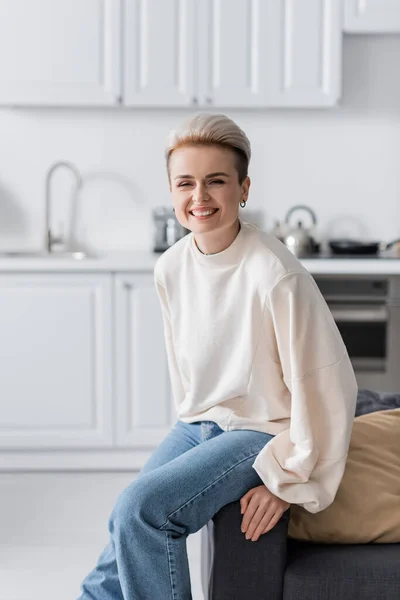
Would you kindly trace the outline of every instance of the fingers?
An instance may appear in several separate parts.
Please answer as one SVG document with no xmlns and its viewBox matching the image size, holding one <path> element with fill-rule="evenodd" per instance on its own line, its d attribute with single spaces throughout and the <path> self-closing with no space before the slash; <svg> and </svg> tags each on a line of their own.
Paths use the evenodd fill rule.
<svg viewBox="0 0 400 600">
<path fill-rule="evenodd" d="M 259 505 L 257 500 L 256 498 L 252 498 L 249 502 L 245 511 L 242 521 L 241 529 L 243 533 L 247 532 L 250 524 L 257 510 Z"/>
<path fill-rule="evenodd" d="M 247 508 L 249 500 L 243 498 L 240 500 L 241 508 L 241 514 L 244 514 Z"/>
<path fill-rule="evenodd" d="M 240 500 L 243 517 L 241 527 L 241 531 L 246 534 L 246 539 L 257 540 L 261 534 L 266 533 L 274 527 L 290 504 L 277 497 L 270 492 L 266 486 L 262 485 L 251 489 Z"/>
<path fill-rule="evenodd" d="M 275 513 L 271 520 L 264 529 L 261 533 L 262 534 L 264 534 L 273 529 L 280 519 L 283 513 L 284 512 L 278 511 L 280 512 Z"/>
<path fill-rule="evenodd" d="M 264 507 L 260 506 L 254 514 L 254 515 L 250 522 L 245 535 L 246 539 L 250 539 L 255 542 L 264 531 L 276 514 L 276 510 L 274 506 L 269 506 L 266 512 Z"/>
<path fill-rule="evenodd" d="M 256 490 L 256 488 L 251 488 L 240 500 L 241 510 L 241 514 L 243 514 L 246 510 L 249 502 Z"/>
</svg>

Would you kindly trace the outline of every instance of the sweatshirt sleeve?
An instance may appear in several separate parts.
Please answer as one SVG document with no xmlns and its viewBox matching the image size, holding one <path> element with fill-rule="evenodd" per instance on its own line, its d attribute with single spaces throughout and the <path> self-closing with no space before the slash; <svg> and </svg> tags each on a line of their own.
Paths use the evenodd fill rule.
<svg viewBox="0 0 400 600">
<path fill-rule="evenodd" d="M 344 472 L 354 417 L 357 394 L 356 378 L 345 346 L 332 315 L 317 285 L 309 273 L 301 271 L 285 274 L 275 285 L 267 297 L 265 312 L 269 330 L 274 337 L 276 356 L 267 358 L 279 363 L 283 380 L 289 392 L 291 407 L 289 428 L 276 435 L 258 454 L 253 466 L 266 486 L 272 493 L 290 503 L 299 505 L 311 513 L 316 513 L 328 507 L 333 501 Z"/>
<path fill-rule="evenodd" d="M 178 412 L 179 406 L 184 399 L 185 393 L 180 374 L 173 341 L 170 313 L 167 298 L 166 290 L 154 273 L 154 279 L 156 290 L 160 303 L 162 314 L 166 353 L 174 404 L 177 414 Z"/>
</svg>

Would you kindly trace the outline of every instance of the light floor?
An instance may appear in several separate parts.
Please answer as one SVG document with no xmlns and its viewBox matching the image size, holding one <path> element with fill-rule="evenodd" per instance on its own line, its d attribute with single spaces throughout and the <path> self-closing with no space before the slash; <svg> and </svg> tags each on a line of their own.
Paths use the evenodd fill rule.
<svg viewBox="0 0 400 600">
<path fill-rule="evenodd" d="M 93 567 L 108 539 L 107 520 L 118 495 L 135 477 L 135 473 L 18 473 L 10 474 L 0 473 L 0 600 L 77 600 L 80 582 Z M 188 552 L 192 583 L 193 600 L 204 600 L 200 582 L 200 531 L 188 537 Z"/>
</svg>

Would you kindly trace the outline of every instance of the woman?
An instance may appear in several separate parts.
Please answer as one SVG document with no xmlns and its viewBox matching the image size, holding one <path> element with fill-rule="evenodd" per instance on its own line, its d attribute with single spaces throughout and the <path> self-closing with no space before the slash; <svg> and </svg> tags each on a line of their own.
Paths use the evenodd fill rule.
<svg viewBox="0 0 400 600">
<path fill-rule="evenodd" d="M 188 600 L 192 597 L 185 538 L 203 527 L 225 504 L 240 500 L 243 536 L 254 541 L 273 528 L 292 502 L 314 513 L 323 510 L 333 501 L 344 471 L 355 408 L 357 385 L 346 349 L 330 312 L 312 277 L 281 242 L 239 217 L 239 206 L 246 207 L 251 182 L 247 174 L 251 146 L 244 132 L 233 121 L 222 115 L 198 114 L 172 133 L 166 152 L 168 176 L 175 213 L 180 224 L 192 231 L 159 256 L 154 269 L 155 284 L 162 310 L 166 348 L 177 419 L 176 424 L 150 458 L 137 477 L 120 495 L 109 519 L 110 540 L 95 568 L 82 583 L 82 600 Z"/>
</svg>

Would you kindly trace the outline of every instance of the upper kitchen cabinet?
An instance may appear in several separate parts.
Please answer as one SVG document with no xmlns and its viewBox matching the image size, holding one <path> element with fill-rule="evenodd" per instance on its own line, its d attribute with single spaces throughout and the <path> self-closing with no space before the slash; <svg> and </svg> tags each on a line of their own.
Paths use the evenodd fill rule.
<svg viewBox="0 0 400 600">
<path fill-rule="evenodd" d="M 196 87 L 196 68 L 195 59 L 197 39 L 196 0 L 125 0 L 124 21 L 124 100 L 125 106 L 185 106 L 197 104 Z"/>
<path fill-rule="evenodd" d="M 125 0 L 124 39 L 124 104 L 130 106 L 244 106 L 265 105 L 265 94 L 261 85 L 262 51 L 263 36 L 262 31 L 263 24 L 259 18 L 259 2 L 254 0 Z"/>
<path fill-rule="evenodd" d="M 267 38 L 272 25 L 268 21 L 268 1 L 262 2 L 258 0 L 200 0 L 198 4 L 198 61 L 199 83 L 198 89 L 199 105 L 204 106 L 249 107 L 266 105 L 266 92 L 269 75 L 266 66 Z"/>
<path fill-rule="evenodd" d="M 337 0 L 309 0 L 302 2 L 295 0 L 265 0 L 268 9 L 264 26 L 265 44 L 264 68 L 268 74 L 267 99 L 268 106 L 283 107 L 328 107 L 336 104 L 341 94 L 341 69 L 343 17 L 341 3 Z"/>
<path fill-rule="evenodd" d="M 335 105 L 340 94 L 342 24 L 342 3 L 335 0 L 186 0 L 0 0 L 0 105 L 77 106 L 98 106 L 115 105 L 151 107 L 238 107 L 321 107 Z"/>
<path fill-rule="evenodd" d="M 393 33 L 400 32 L 400 0 L 344 0 L 344 31 L 350 33 Z"/>
<path fill-rule="evenodd" d="M 121 92 L 121 9 L 120 0 L 0 0 L 0 104 L 7 105 L 73 106 L 78 105 L 111 105 L 119 103 Z"/>
<path fill-rule="evenodd" d="M 239 107 L 299 106 L 329 106 L 335 104 L 340 93 L 341 61 L 342 11 L 338 0 L 309 0 L 305 3 L 285 0 L 125 0 L 124 61 L 124 105 L 159 106 Z"/>
</svg>

